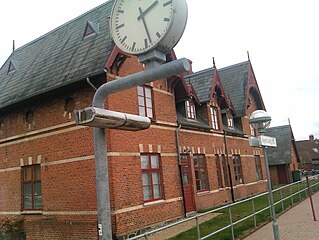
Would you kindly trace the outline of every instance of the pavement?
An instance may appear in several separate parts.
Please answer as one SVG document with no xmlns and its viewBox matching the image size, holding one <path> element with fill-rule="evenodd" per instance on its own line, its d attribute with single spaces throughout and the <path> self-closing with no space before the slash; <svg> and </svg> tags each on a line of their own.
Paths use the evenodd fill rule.
<svg viewBox="0 0 319 240">
<path fill-rule="evenodd" d="M 293 207 L 284 213 L 277 217 L 277 221 L 279 228 L 279 236 L 280 240 L 319 240 L 319 192 L 313 194 L 312 197 L 315 212 L 315 216 L 317 221 L 314 221 L 314 216 L 311 208 L 310 199 L 308 198 Z M 243 240 L 270 240 L 274 239 L 272 224 L 272 222 L 270 222 L 248 236 Z"/>
</svg>

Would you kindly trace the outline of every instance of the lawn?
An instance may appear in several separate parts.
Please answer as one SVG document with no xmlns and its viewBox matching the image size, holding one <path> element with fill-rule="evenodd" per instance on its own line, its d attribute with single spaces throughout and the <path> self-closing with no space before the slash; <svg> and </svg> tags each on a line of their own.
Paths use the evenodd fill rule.
<svg viewBox="0 0 319 240">
<path fill-rule="evenodd" d="M 297 192 L 306 186 L 302 183 L 288 187 L 282 188 L 273 194 L 275 205 L 276 214 L 278 214 L 307 197 L 306 191 L 297 194 L 281 202 L 277 202 L 282 198 L 287 197 Z M 201 237 L 203 237 L 230 224 L 229 208 L 225 208 L 217 212 L 222 214 L 204 223 L 200 224 L 200 229 Z M 252 200 L 232 205 L 231 210 L 232 222 L 235 222 L 248 216 L 253 213 Z M 248 231 L 252 231 L 255 227 L 255 222 L 253 216 L 235 225 L 233 230 L 235 238 L 237 239 L 245 235 Z M 170 239 L 172 240 L 192 240 L 197 239 L 197 229 L 193 228 Z M 232 232 L 230 227 L 206 239 L 226 240 L 232 239 Z M 256 215 L 256 226 L 259 226 L 270 221 L 270 212 L 268 208 L 267 210 L 261 212 Z M 254 199 L 255 212 L 256 212 L 268 206 L 268 196 L 264 195 Z M 273 188 L 277 189 L 284 186 L 278 185 Z M 318 184 L 317 187 L 312 189 L 313 192 L 318 190 Z M 200 212 L 206 212 L 213 209 L 207 209 Z M 309 183 L 313 184 L 314 180 Z"/>
</svg>

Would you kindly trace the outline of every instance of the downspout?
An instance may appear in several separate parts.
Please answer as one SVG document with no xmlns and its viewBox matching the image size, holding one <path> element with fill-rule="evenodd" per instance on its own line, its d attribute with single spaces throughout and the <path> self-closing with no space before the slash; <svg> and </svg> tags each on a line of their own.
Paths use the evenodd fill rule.
<svg viewBox="0 0 319 240">
<path fill-rule="evenodd" d="M 184 216 L 186 219 L 187 215 L 187 211 L 186 208 L 185 197 L 183 185 L 183 179 L 182 170 L 181 161 L 180 150 L 179 135 L 179 131 L 181 127 L 181 125 L 177 120 L 178 127 L 176 129 L 176 144 L 177 152 L 178 164 L 180 179 L 181 186 L 183 199 Z"/>
<path fill-rule="evenodd" d="M 97 90 L 97 89 L 90 80 L 88 76 L 86 79 L 86 81 L 90 87 L 92 87 L 96 92 Z"/>
<path fill-rule="evenodd" d="M 224 140 L 225 150 L 227 162 L 228 171 L 229 177 L 229 181 L 231 190 L 231 194 L 232 202 L 235 203 L 234 194 L 232 179 L 232 177 L 230 165 L 229 161 L 228 148 L 226 136 L 226 132 L 227 131 L 223 130 L 224 134 Z"/>
</svg>

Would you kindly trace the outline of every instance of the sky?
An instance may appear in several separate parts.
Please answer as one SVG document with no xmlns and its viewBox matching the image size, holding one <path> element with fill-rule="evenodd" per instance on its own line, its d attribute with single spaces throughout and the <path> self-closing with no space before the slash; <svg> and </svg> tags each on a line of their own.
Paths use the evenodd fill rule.
<svg viewBox="0 0 319 240">
<path fill-rule="evenodd" d="M 272 117 L 271 126 L 285 125 L 290 123 L 296 140 L 305 140 L 312 134 L 319 139 L 319 106 L 318 102 L 319 84 L 319 37 L 318 28 L 319 18 L 317 0 L 269 0 L 265 1 L 247 0 L 187 0 L 188 6 L 188 22 L 182 38 L 174 49 L 178 58 L 185 57 L 193 61 L 193 72 L 213 67 L 213 56 L 218 69 L 248 60 L 247 51 L 248 51 L 260 91 L 267 111 Z M 18 48 L 106 1 L 100 0 L 58 0 L 54 1 L 42 0 L 13 0 L 0 2 L 0 21 L 1 25 L 0 46 L 0 65 L 1 67 L 12 52 L 12 41 L 15 40 L 15 47 Z"/>
</svg>

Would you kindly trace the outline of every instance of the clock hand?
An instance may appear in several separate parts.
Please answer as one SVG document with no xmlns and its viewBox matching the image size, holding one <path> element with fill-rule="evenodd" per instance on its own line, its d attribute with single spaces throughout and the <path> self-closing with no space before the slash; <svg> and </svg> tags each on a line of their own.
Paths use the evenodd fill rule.
<svg viewBox="0 0 319 240">
<path fill-rule="evenodd" d="M 157 0 L 153 2 L 144 12 L 140 10 L 140 14 L 137 18 L 138 22 L 139 21 L 144 18 L 145 15 L 154 7 L 158 4 L 158 0 Z"/>
<path fill-rule="evenodd" d="M 144 16 L 142 10 L 140 6 L 139 9 L 139 10 L 142 21 L 146 32 L 148 38 L 150 42 L 151 44 L 152 42 L 150 36 L 149 30 L 148 30 Z"/>
</svg>

